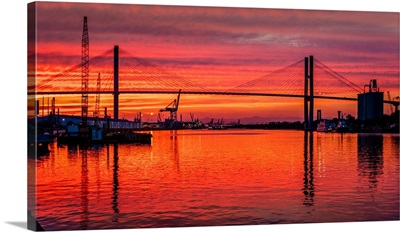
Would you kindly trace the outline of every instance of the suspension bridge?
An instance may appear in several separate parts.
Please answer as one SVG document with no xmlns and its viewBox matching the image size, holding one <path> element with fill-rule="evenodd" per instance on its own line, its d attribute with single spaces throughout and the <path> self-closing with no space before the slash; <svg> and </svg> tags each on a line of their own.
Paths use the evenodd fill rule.
<svg viewBox="0 0 400 232">
<path fill-rule="evenodd" d="M 314 99 L 326 99 L 352 101 L 357 101 L 358 94 L 363 93 L 364 89 L 333 70 L 313 56 L 306 57 L 282 68 L 236 86 L 224 89 L 214 86 L 198 83 L 181 75 L 175 74 L 151 61 L 140 57 L 118 46 L 112 48 L 93 58 L 89 59 L 89 47 L 86 17 L 85 19 L 82 46 L 82 58 L 81 63 L 73 66 L 57 74 L 38 79 L 37 85 L 28 87 L 28 95 L 82 95 L 82 114 L 87 114 L 87 100 L 89 94 L 112 94 L 114 98 L 114 119 L 118 119 L 119 94 L 126 94 L 182 94 L 217 95 L 260 96 L 295 98 L 304 98 L 304 113 L 305 129 L 312 128 L 314 105 Z M 383 102 L 397 106 L 400 102 L 388 99 Z"/>
</svg>

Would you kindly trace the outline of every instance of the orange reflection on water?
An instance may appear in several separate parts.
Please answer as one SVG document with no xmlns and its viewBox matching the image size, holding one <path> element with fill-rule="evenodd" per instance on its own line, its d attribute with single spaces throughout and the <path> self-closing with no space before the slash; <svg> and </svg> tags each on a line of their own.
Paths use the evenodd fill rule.
<svg viewBox="0 0 400 232">
<path fill-rule="evenodd" d="M 80 146 L 62 146 L 52 145 L 50 153 L 40 158 L 37 164 L 38 188 L 38 218 L 44 229 L 87 229 L 212 225 L 288 223 L 340 221 L 386 220 L 398 217 L 398 174 L 399 166 L 398 151 L 399 137 L 394 135 L 372 135 L 308 133 L 300 131 L 234 130 L 184 130 L 180 131 L 155 131 L 153 146 L 117 145 L 113 144 L 84 148 Z"/>
</svg>

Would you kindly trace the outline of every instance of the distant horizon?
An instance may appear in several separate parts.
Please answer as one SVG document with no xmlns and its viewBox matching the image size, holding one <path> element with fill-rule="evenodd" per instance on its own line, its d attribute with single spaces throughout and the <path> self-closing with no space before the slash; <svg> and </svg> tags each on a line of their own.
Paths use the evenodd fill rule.
<svg viewBox="0 0 400 232">
<path fill-rule="evenodd" d="M 269 118 L 257 116 L 253 116 L 240 118 L 231 118 L 205 117 L 199 118 L 194 116 L 194 120 L 198 120 L 203 123 L 206 124 L 213 120 L 216 122 L 219 120 L 223 120 L 225 124 L 237 123 L 239 119 L 241 124 L 245 125 L 248 124 L 267 124 L 273 122 L 287 122 L 292 123 L 299 122 L 303 123 L 305 119 L 299 118 L 288 118 L 284 119 L 280 118 Z M 156 114 L 151 115 L 146 113 L 146 115 L 142 114 L 142 123 L 158 123 Z M 82 116 L 79 114 L 61 114 L 60 112 L 60 117 L 64 116 L 71 117 L 79 118 Z M 134 117 L 129 117 L 125 118 L 124 116 L 117 119 L 120 120 L 134 121 Z M 322 117 L 322 120 L 332 120 L 338 117 Z M 191 119 L 189 119 L 187 117 L 183 117 L 182 122 L 191 122 Z M 46 110 L 45 116 L 39 115 L 37 119 L 49 117 Z M 342 115 L 344 118 L 349 115 L 354 116 L 357 120 L 357 115 L 347 114 Z M 99 119 L 105 119 L 104 114 L 101 114 Z M 90 115 L 88 118 L 90 120 L 94 119 L 94 117 Z M 108 115 L 113 121 L 112 115 L 108 114 Z M 314 122 L 318 119 L 314 118 Z"/>
</svg>

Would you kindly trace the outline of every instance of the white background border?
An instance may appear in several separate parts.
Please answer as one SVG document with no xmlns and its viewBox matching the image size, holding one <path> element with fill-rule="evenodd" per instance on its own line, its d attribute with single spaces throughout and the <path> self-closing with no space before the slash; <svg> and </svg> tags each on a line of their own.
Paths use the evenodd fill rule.
<svg viewBox="0 0 400 232">
<path fill-rule="evenodd" d="M 1 26 L 0 75 L 1 82 L 0 87 L 1 98 L 0 113 L 0 157 L 0 231 L 25 231 L 26 221 L 26 207 L 27 203 L 26 196 L 26 165 L 27 161 L 26 148 L 26 94 L 27 34 L 27 3 L 31 1 L 21 0 L 9 0 L 3 2 L 0 10 Z M 101 0 L 96 1 L 88 0 L 84 2 L 124 3 L 178 5 L 213 6 L 253 7 L 266 8 L 307 9 L 350 10 L 400 12 L 400 4 L 395 0 L 333 0 L 329 1 L 313 0 L 279 0 L 275 1 L 225 0 L 132 0 L 107 1 Z M 361 231 L 366 232 L 371 231 L 397 231 L 400 227 L 400 221 L 392 222 L 337 223 L 253 226 L 180 228 L 166 229 L 151 229 L 151 231 L 167 232 L 172 231 L 188 232 L 207 231 L 290 231 Z M 150 231 L 147 229 L 134 229 L 121 231 Z M 82 2 L 84 1 L 68 1 L 72 2 Z M 116 230 L 103 230 L 107 231 L 118 231 Z"/>
</svg>

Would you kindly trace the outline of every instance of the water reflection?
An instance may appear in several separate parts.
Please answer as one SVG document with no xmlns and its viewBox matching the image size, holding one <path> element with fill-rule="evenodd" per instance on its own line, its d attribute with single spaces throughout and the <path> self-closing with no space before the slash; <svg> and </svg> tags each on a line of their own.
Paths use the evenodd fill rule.
<svg viewBox="0 0 400 232">
<path fill-rule="evenodd" d="M 114 222 L 118 222 L 119 215 L 118 198 L 119 184 L 118 173 L 119 169 L 119 165 L 118 158 L 119 160 L 118 153 L 118 144 L 114 144 L 114 150 L 113 159 L 114 163 L 113 168 L 113 179 L 112 198 L 112 208 L 115 215 L 114 216 L 112 221 Z"/>
<path fill-rule="evenodd" d="M 89 175 L 88 166 L 87 153 L 87 149 L 86 147 L 82 147 L 81 151 L 80 149 L 81 155 L 81 202 L 80 206 L 81 212 L 80 229 L 84 230 L 88 228 L 88 223 L 90 222 L 88 214 L 88 207 L 89 201 L 88 197 L 89 193 L 89 188 L 88 183 L 89 185 L 89 180 L 88 173 Z"/>
<path fill-rule="evenodd" d="M 37 197 L 38 217 L 45 228 L 50 230 L 71 229 L 92 229 L 203 225 L 207 224 L 224 225 L 231 223 L 279 223 L 376 220 L 386 219 L 391 220 L 398 218 L 398 152 L 399 136 L 378 136 L 350 134 L 306 133 L 298 131 L 262 131 L 250 136 L 245 130 L 243 135 L 238 132 L 220 131 L 196 131 L 196 135 L 189 131 L 163 131 L 155 133 L 156 142 L 153 147 L 122 144 L 107 144 L 85 148 L 80 145 L 64 145 L 51 150 L 50 157 L 33 161 L 37 162 L 37 191 L 41 193 Z M 374 179 L 379 180 L 378 187 L 373 187 Z M 386 157 L 383 170 L 383 151 Z M 36 165 L 30 161 L 30 167 Z"/>
<path fill-rule="evenodd" d="M 101 165 L 100 156 L 100 152 L 102 149 L 102 144 L 93 144 L 92 147 L 93 153 L 92 153 L 95 159 L 94 160 L 96 178 L 97 192 L 97 197 L 99 200 L 100 196 L 101 178 L 101 170 L 100 163 Z"/>
<path fill-rule="evenodd" d="M 178 140 L 177 131 L 175 130 L 170 132 L 171 148 L 171 149 L 173 152 L 174 157 L 173 158 L 174 163 L 175 167 L 177 173 L 180 174 L 180 170 L 179 155 Z"/>
<path fill-rule="evenodd" d="M 33 152 L 29 153 L 33 155 L 29 156 L 31 157 L 40 159 L 39 158 L 49 157 L 50 153 L 50 151 L 47 147 L 45 148 L 41 147 L 43 146 L 38 146 L 36 151 L 37 151 L 36 155 L 35 157 L 35 153 L 33 148 Z"/>
<path fill-rule="evenodd" d="M 107 164 L 107 170 L 109 170 L 109 162 L 110 148 L 109 144 L 106 144 L 106 150 L 107 158 L 106 162 Z"/>
<path fill-rule="evenodd" d="M 398 156 L 400 147 L 400 143 L 399 138 L 400 140 L 399 134 L 396 136 L 391 136 L 390 138 L 390 142 L 392 150 L 395 151 L 394 154 L 397 154 Z"/>
<path fill-rule="evenodd" d="M 73 155 L 76 155 L 78 152 L 78 145 L 76 144 L 67 144 L 68 156 L 69 160 L 70 159 L 74 157 Z M 62 147 L 65 145 L 58 145 Z"/>
<path fill-rule="evenodd" d="M 358 168 L 357 168 L 359 176 L 366 179 L 368 183 L 368 187 L 371 189 L 377 188 L 379 178 L 383 173 L 383 136 L 379 134 L 358 134 L 357 139 L 357 146 Z"/>
<path fill-rule="evenodd" d="M 303 204 L 308 206 L 312 206 L 314 203 L 314 195 L 315 189 L 313 181 L 314 181 L 314 176 L 313 171 L 314 173 L 313 160 L 313 132 L 307 133 L 309 132 L 304 132 L 304 174 L 303 183 L 304 185 L 302 191 L 303 189 L 304 199 Z"/>
</svg>

